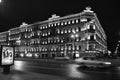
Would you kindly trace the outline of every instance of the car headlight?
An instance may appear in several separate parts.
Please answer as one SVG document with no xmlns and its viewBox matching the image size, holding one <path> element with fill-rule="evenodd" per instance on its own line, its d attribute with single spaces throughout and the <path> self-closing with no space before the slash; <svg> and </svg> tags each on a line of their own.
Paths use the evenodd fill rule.
<svg viewBox="0 0 120 80">
<path fill-rule="evenodd" d="M 111 64 L 111 62 L 105 62 L 105 64 Z"/>
</svg>

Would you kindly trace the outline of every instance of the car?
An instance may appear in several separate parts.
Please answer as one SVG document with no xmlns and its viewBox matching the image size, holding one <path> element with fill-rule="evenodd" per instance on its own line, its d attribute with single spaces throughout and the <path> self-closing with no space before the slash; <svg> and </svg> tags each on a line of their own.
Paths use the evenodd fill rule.
<svg viewBox="0 0 120 80">
<path fill-rule="evenodd" d="M 26 57 L 31 58 L 33 56 L 32 53 L 28 53 L 27 52 Z"/>
<path fill-rule="evenodd" d="M 53 59 L 58 60 L 69 60 L 70 58 L 66 56 L 67 57 L 56 57 Z"/>
<path fill-rule="evenodd" d="M 82 57 L 75 60 L 75 62 L 81 66 L 79 67 L 85 67 L 92 68 L 90 67 L 95 68 L 107 68 L 111 66 L 112 65 L 111 62 L 109 62 L 101 61 L 94 57 Z"/>
</svg>

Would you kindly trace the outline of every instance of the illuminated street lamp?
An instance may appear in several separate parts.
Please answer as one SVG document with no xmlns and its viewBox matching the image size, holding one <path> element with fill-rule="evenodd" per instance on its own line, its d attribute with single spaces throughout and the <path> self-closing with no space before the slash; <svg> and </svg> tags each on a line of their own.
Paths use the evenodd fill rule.
<svg viewBox="0 0 120 80">
<path fill-rule="evenodd" d="M 73 38 L 73 45 L 72 43 L 74 50 L 75 48 L 75 38 L 78 38 L 79 36 L 75 31 L 74 34 L 71 35 L 71 38 Z M 76 58 L 76 54 L 74 52 L 74 54 Z"/>
<path fill-rule="evenodd" d="M 3 0 L 0 0 L 0 4 L 2 1 Z"/>
</svg>

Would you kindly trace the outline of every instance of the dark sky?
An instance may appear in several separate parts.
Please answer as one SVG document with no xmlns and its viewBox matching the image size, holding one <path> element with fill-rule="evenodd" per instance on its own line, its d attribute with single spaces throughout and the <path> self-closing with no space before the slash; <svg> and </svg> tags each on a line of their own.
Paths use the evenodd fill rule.
<svg viewBox="0 0 120 80">
<path fill-rule="evenodd" d="M 3 0 L 3 1 L 0 5 L 0 32 L 6 31 L 11 28 L 17 27 L 23 22 L 27 22 L 25 23 L 31 24 L 35 22 L 46 20 L 50 17 L 51 17 L 51 14 L 56 14 L 60 16 L 63 16 L 76 13 L 82 12 L 85 8 L 87 6 L 91 6 L 93 11 L 96 13 L 101 24 L 107 35 L 109 49 L 112 49 L 112 52 L 115 49 L 116 43 L 119 38 L 119 36 L 118 34 L 120 30 L 119 21 L 119 2 L 118 2 L 115 0 Z"/>
</svg>

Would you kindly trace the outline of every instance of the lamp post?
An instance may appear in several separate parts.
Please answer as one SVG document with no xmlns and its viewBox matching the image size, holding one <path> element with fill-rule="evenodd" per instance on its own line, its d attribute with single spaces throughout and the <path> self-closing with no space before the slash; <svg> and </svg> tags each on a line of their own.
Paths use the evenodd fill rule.
<svg viewBox="0 0 120 80">
<path fill-rule="evenodd" d="M 2 3 L 2 0 L 0 0 L 0 3 Z"/>
<path fill-rule="evenodd" d="M 74 52 L 74 57 L 72 58 L 76 58 L 75 47 L 75 39 L 80 36 L 78 34 L 74 32 L 71 36 L 71 37 L 73 40 L 73 45 L 72 43 Z"/>
</svg>

